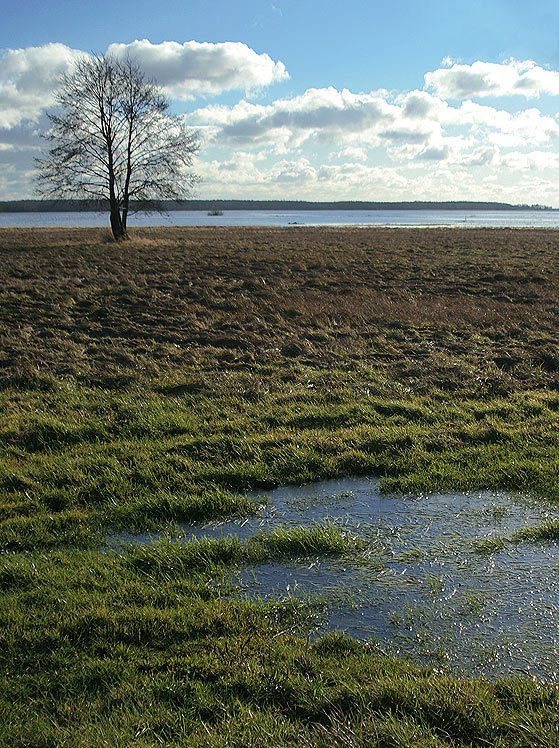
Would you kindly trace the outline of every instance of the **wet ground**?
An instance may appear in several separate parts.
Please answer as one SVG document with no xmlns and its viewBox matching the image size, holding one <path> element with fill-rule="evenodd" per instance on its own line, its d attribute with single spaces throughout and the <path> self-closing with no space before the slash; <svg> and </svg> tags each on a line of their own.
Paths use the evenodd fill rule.
<svg viewBox="0 0 559 748">
<path fill-rule="evenodd" d="M 502 551 L 491 554 L 475 552 L 473 543 L 477 540 L 508 535 L 514 531 L 559 516 L 559 511 L 541 501 L 487 492 L 401 496 L 381 494 L 378 481 L 358 478 L 323 482 L 301 487 L 283 487 L 267 493 L 269 504 L 259 517 L 237 522 L 184 527 L 187 537 L 218 537 L 237 534 L 241 539 L 274 527 L 329 522 L 367 540 L 367 550 L 354 558 L 341 559 L 318 558 L 262 564 L 235 572 L 233 579 L 243 594 L 262 598 L 315 599 L 322 614 L 315 629 L 344 631 L 359 639 L 371 641 L 382 651 L 398 654 L 451 673 L 492 676 L 522 673 L 559 683 L 559 545 L 552 540 L 507 544 Z M 147 536 L 136 536 L 133 542 L 148 542 Z"/>
</svg>

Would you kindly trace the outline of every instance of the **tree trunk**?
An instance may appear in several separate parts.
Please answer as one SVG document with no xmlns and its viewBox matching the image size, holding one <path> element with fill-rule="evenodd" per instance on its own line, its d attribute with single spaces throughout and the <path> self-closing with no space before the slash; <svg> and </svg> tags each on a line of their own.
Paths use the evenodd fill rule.
<svg viewBox="0 0 559 748">
<path fill-rule="evenodd" d="M 118 206 L 119 205 L 111 205 L 110 216 L 110 220 L 113 236 L 116 241 L 121 241 L 128 238 L 125 227 L 123 224 Z"/>
</svg>

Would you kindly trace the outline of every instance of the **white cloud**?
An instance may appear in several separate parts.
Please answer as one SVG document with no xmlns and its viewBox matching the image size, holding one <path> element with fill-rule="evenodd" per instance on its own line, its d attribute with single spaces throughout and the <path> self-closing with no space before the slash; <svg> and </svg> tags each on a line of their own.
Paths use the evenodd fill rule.
<svg viewBox="0 0 559 748">
<path fill-rule="evenodd" d="M 232 107 L 210 106 L 194 111 L 188 118 L 191 123 L 207 128 L 208 144 L 281 158 L 276 169 L 253 166 L 250 173 L 252 187 L 259 183 L 268 195 L 273 192 L 272 185 L 296 187 L 308 194 L 311 185 L 324 196 L 349 197 L 353 188 L 358 192 L 368 189 L 368 170 L 378 168 L 368 159 L 391 160 L 393 165 L 379 167 L 385 181 L 401 167 L 422 178 L 433 169 L 453 169 L 455 175 L 507 165 L 508 173 L 534 167 L 543 161 L 518 158 L 503 161 L 502 153 L 512 148 L 519 152 L 533 148 L 552 147 L 559 139 L 559 121 L 533 108 L 512 113 L 468 100 L 454 106 L 427 91 L 413 91 L 393 98 L 387 91 L 359 94 L 330 87 L 323 89 L 309 89 L 300 95 L 263 105 L 242 101 Z M 325 179 L 335 179 L 326 196 Z M 246 168 L 240 170 L 241 180 L 246 179 Z"/>
<path fill-rule="evenodd" d="M 426 87 L 443 99 L 462 99 L 474 97 L 521 95 L 527 98 L 548 94 L 555 95 L 559 94 L 559 72 L 544 69 L 532 61 L 520 61 L 512 60 L 507 63 L 501 64 L 476 61 L 470 65 L 456 64 L 424 74 Z"/>
<path fill-rule="evenodd" d="M 218 94 L 232 89 L 249 90 L 265 86 L 289 77 L 282 62 L 274 62 L 267 54 L 259 54 L 244 44 L 229 42 L 216 44 L 192 42 L 152 44 L 146 40 L 125 44 L 111 44 L 107 51 L 116 56 L 129 55 L 137 60 L 148 77 L 152 77 L 163 86 L 170 97 L 178 99 L 192 98 L 196 95 Z M 56 90 L 62 74 L 70 72 L 76 59 L 88 54 L 59 43 L 50 43 L 42 46 L 19 49 L 8 49 L 0 55 L 0 128 L 13 128 L 24 122 L 37 122 L 40 115 L 45 109 L 54 106 Z"/>
<path fill-rule="evenodd" d="M 266 54 L 259 54 L 245 44 L 238 42 L 213 43 L 190 41 L 181 44 L 172 40 L 153 45 L 147 38 L 126 44 L 114 43 L 109 46 L 107 52 L 118 57 L 129 56 L 138 62 L 148 77 L 156 80 L 159 85 L 163 86 L 170 97 L 177 99 L 188 100 L 200 95 L 216 95 L 228 90 L 237 89 L 246 91 L 267 86 L 273 83 L 285 80 L 289 77 L 282 61 L 275 62 Z"/>
<path fill-rule="evenodd" d="M 318 172 L 318 179 L 326 193 L 332 199 L 361 199 L 384 200 L 399 199 L 398 195 L 409 186 L 409 178 L 397 169 L 390 167 L 383 167 L 351 162 L 341 164 L 331 165 L 322 165 Z"/>
<path fill-rule="evenodd" d="M 330 154 L 330 159 L 339 159 L 357 161 L 367 161 L 367 151 L 365 148 L 355 145 L 351 145 Z"/>
<path fill-rule="evenodd" d="M 232 159 L 225 161 L 200 162 L 203 179 L 201 189 L 209 197 L 214 195 L 217 187 L 222 197 L 254 197 L 255 193 L 260 197 L 305 199 L 398 199 L 409 183 L 408 178 L 393 168 L 373 166 L 352 161 L 336 164 L 323 164 L 315 167 L 307 158 L 282 159 L 269 163 L 245 151 L 234 155 Z"/>
<path fill-rule="evenodd" d="M 42 111 L 54 103 L 54 91 L 61 75 L 70 70 L 76 58 L 84 54 L 59 43 L 51 43 L 40 47 L 30 47 L 23 49 L 7 49 L 0 58 L 0 128 L 13 128 L 25 121 L 37 122 Z"/>
<path fill-rule="evenodd" d="M 455 128 L 468 129 L 475 137 L 492 139 L 496 136 L 505 135 L 517 145 L 523 144 L 552 142 L 559 137 L 559 121 L 551 116 L 542 114 L 540 110 L 534 107 L 516 112 L 511 112 L 475 102 L 470 99 L 461 102 L 459 106 L 451 106 L 445 101 L 424 91 L 413 91 L 408 94 L 397 98 L 404 119 L 410 119 L 416 122 L 432 120 L 439 123 L 442 129 Z M 433 128 L 433 137 L 437 133 Z"/>
<path fill-rule="evenodd" d="M 288 99 L 280 99 L 269 105 L 257 105 L 244 101 L 230 108 L 212 106 L 197 110 L 188 116 L 189 123 L 196 124 L 219 126 L 219 130 L 214 130 L 214 138 L 217 143 L 245 147 L 268 147 L 280 152 L 288 148 L 298 148 L 310 141 L 333 145 L 339 144 L 361 147 L 365 144 L 376 145 L 391 140 L 424 142 L 436 126 L 431 123 L 401 123 L 401 109 L 376 93 L 369 94 L 355 94 L 346 89 L 339 91 L 333 87 L 320 89 L 309 89 L 302 94 Z"/>
<path fill-rule="evenodd" d="M 286 159 L 277 161 L 270 170 L 269 174 L 272 181 L 279 185 L 292 183 L 298 185 L 317 180 L 316 179 L 317 170 L 311 164 L 307 158 L 301 157 L 302 158 L 292 160 Z"/>
<path fill-rule="evenodd" d="M 237 151 L 228 159 L 206 161 L 200 160 L 197 170 L 202 179 L 202 183 L 206 188 L 215 189 L 215 185 L 237 185 L 252 186 L 259 185 L 262 181 L 262 175 L 257 163 L 263 159 L 260 154 Z"/>
<path fill-rule="evenodd" d="M 421 150 L 417 155 L 418 160 L 433 162 L 438 161 L 443 161 L 448 159 L 450 154 L 450 147 L 445 142 L 440 144 L 433 144 Z"/>
<path fill-rule="evenodd" d="M 435 125 L 434 129 L 428 122 L 413 126 L 401 121 L 395 126 L 381 129 L 378 133 L 378 137 L 382 140 L 392 145 L 400 143 L 411 144 L 423 144 L 429 142 L 438 129 Z"/>
<path fill-rule="evenodd" d="M 559 121 L 554 117 L 547 115 L 543 115 L 539 109 L 535 108 L 524 109 L 513 113 L 478 104 L 469 100 L 464 102 L 457 109 L 449 108 L 447 122 L 452 123 L 472 126 L 472 132 L 484 136 L 488 139 L 517 146 L 535 144 L 552 143 L 559 139 Z"/>
<path fill-rule="evenodd" d="M 501 155 L 499 164 L 513 170 L 537 170 L 544 171 L 548 169 L 556 171 L 559 167 L 559 154 L 545 151 L 539 151 L 525 152 L 513 151 Z"/>
<path fill-rule="evenodd" d="M 461 164 L 467 166 L 486 166 L 496 163 L 498 159 L 498 149 L 494 146 L 481 145 L 468 152 L 463 153 L 461 157 Z"/>
<path fill-rule="evenodd" d="M 32 186 L 33 168 L 33 162 L 29 155 L 21 152 L 17 152 L 9 154 L 0 151 L 0 200 L 5 200 L 22 199 L 36 197 Z"/>
<path fill-rule="evenodd" d="M 195 168 L 204 180 L 198 190 L 209 197 L 286 197 L 316 199 L 420 199 L 455 199 L 471 197 L 520 202 L 556 203 L 551 170 L 559 168 L 559 116 L 546 115 L 537 107 L 510 106 L 510 99 L 502 109 L 473 100 L 477 97 L 520 95 L 530 97 L 559 92 L 559 75 L 530 62 L 461 64 L 449 58 L 425 77 L 425 89 L 399 93 L 380 89 L 366 93 L 334 88 L 310 88 L 302 93 L 265 104 L 243 99 L 231 106 L 215 103 L 201 107 L 184 117 L 188 125 L 198 126 L 204 143 Z M 49 126 L 43 109 L 54 107 L 57 81 L 83 53 L 59 43 L 0 52 L 0 181 L 3 195 L 22 194 L 32 168 L 33 151 L 40 143 L 36 132 Z M 245 92 L 288 78 L 284 65 L 239 43 L 164 42 L 158 45 L 145 40 L 109 46 L 109 53 L 134 57 L 149 76 L 164 86 L 171 100 L 218 94 L 235 89 Z"/>
<path fill-rule="evenodd" d="M 407 118 L 414 119 L 440 119 L 449 107 L 447 104 L 440 99 L 424 91 L 414 90 L 403 96 L 397 98 L 397 102 L 402 106 L 402 115 Z"/>
</svg>

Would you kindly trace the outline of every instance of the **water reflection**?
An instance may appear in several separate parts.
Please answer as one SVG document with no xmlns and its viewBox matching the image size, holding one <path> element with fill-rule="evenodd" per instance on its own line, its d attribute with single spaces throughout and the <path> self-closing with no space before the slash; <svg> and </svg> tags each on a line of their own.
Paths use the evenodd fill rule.
<svg viewBox="0 0 559 748">
<path fill-rule="evenodd" d="M 522 527 L 535 525 L 559 514 L 546 504 L 504 494 L 481 492 L 427 495 L 412 497 L 380 494 L 378 481 L 359 478 L 324 482 L 302 487 L 282 487 L 268 493 L 269 504 L 259 517 L 246 521 L 187 527 L 189 537 L 237 535 L 244 539 L 263 529 L 328 521 L 345 526 L 369 541 L 369 551 L 354 563 L 337 559 L 310 559 L 303 562 L 269 563 L 238 571 L 234 577 L 243 594 L 266 599 L 327 593 L 327 614 L 320 630 L 342 630 L 360 639 L 373 640 L 382 651 L 395 653 L 449 672 L 490 676 L 523 673 L 559 683 L 559 593 L 557 587 L 559 548 L 554 540 L 508 545 L 504 551 L 489 556 L 473 552 L 473 540 L 509 534 Z"/>
</svg>

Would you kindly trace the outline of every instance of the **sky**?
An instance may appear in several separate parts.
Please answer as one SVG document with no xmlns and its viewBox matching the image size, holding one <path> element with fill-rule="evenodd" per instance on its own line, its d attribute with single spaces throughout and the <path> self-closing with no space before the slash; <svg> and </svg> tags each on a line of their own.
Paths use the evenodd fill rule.
<svg viewBox="0 0 559 748">
<path fill-rule="evenodd" d="M 482 200 L 559 206 L 559 3 L 555 0 L 468 0 L 273 0 L 158 0 L 95 0 L 0 0 L 0 201 L 37 197 L 33 180 L 34 160 L 47 145 L 40 135 L 49 128 L 46 113 L 55 111 L 55 96 L 61 74 L 70 71 L 76 58 L 85 54 L 129 55 L 165 90 L 173 112 L 199 133 L 201 147 L 192 169 L 202 178 L 192 196 L 200 199 L 403 200 Z"/>
</svg>

